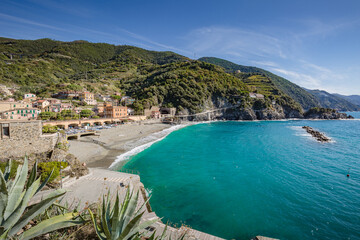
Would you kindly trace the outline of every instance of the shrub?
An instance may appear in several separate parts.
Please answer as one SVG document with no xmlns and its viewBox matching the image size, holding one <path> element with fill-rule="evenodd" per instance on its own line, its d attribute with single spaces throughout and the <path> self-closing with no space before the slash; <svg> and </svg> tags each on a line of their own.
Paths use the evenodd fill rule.
<svg viewBox="0 0 360 240">
<path fill-rule="evenodd" d="M 69 212 L 64 214 L 60 214 L 42 221 L 37 222 L 36 226 L 33 226 L 29 229 L 24 227 L 29 224 L 31 220 L 35 218 L 44 212 L 60 197 L 64 195 L 66 191 L 62 189 L 55 190 L 45 196 L 39 201 L 30 205 L 30 202 L 34 195 L 42 189 L 49 179 L 45 179 L 45 183 L 41 184 L 40 179 L 36 177 L 37 173 L 37 164 L 36 162 L 29 176 L 28 174 L 28 161 L 26 157 L 22 166 L 18 166 L 15 180 L 10 179 L 10 172 L 12 168 L 12 163 L 10 160 L 7 164 L 4 172 L 0 171 L 0 192 L 1 196 L 0 215 L 0 239 L 19 239 L 28 240 L 58 229 L 70 227 L 82 224 L 85 222 L 81 216 L 75 212 Z"/>
<path fill-rule="evenodd" d="M 66 168 L 68 165 L 68 163 L 66 162 L 61 162 L 54 161 L 50 162 L 45 162 L 39 163 L 39 168 L 42 182 L 43 181 L 51 174 L 51 173 L 53 169 L 54 169 L 53 173 L 49 179 L 49 183 L 50 183 L 59 176 L 60 172 L 60 167 L 61 165 L 62 169 Z"/>
<path fill-rule="evenodd" d="M 42 129 L 42 132 L 45 133 L 56 133 L 58 129 L 58 128 L 57 126 L 45 125 L 44 125 Z"/>
<path fill-rule="evenodd" d="M 20 163 L 16 161 L 12 161 L 10 173 L 10 177 L 11 179 L 15 177 L 17 169 Z M 7 162 L 0 162 L 0 170 L 4 173 L 5 171 L 5 167 L 6 169 Z"/>
</svg>

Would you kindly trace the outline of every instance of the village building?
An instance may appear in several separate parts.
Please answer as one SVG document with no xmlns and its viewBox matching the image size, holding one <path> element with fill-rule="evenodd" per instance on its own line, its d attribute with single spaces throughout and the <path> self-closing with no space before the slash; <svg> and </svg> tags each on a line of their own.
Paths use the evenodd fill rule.
<svg viewBox="0 0 360 240">
<path fill-rule="evenodd" d="M 83 92 L 79 94 L 79 99 L 89 105 L 96 105 L 97 101 L 96 102 L 95 97 L 93 93 L 87 92 Z"/>
<path fill-rule="evenodd" d="M 160 108 L 156 106 L 153 106 L 149 109 L 145 109 L 144 111 L 144 115 L 149 118 L 151 118 L 160 119 L 161 117 Z"/>
<path fill-rule="evenodd" d="M 71 99 L 78 98 L 79 96 L 79 92 L 75 91 L 61 91 L 63 92 L 59 92 L 53 95 L 52 96 L 52 97 L 60 99 Z"/>
<path fill-rule="evenodd" d="M 176 113 L 176 108 L 171 108 L 161 107 L 160 109 L 161 117 L 174 117 Z"/>
<path fill-rule="evenodd" d="M 116 118 L 125 117 L 129 114 L 127 112 L 127 107 L 125 106 L 106 106 L 104 110 L 104 117 L 109 118 Z"/>
<path fill-rule="evenodd" d="M 249 93 L 250 98 L 263 99 L 264 99 L 264 95 L 262 94 L 253 93 Z"/>
<path fill-rule="evenodd" d="M 0 101 L 0 112 L 1 112 L 13 109 L 22 108 L 32 108 L 32 104 L 24 102 L 20 102 L 4 101 Z"/>
<path fill-rule="evenodd" d="M 24 94 L 24 99 L 31 98 L 32 98 L 36 99 L 36 95 L 32 93 L 28 93 Z"/>
<path fill-rule="evenodd" d="M 131 116 L 135 115 L 135 110 L 131 108 L 128 108 L 127 111 L 129 116 Z"/>
<path fill-rule="evenodd" d="M 41 111 L 39 109 L 33 108 L 18 108 L 16 109 L 15 109 L 4 111 L 0 113 L 0 118 L 4 120 L 26 120 L 37 119 Z"/>
<path fill-rule="evenodd" d="M 112 102 L 104 102 L 100 103 L 96 103 L 98 104 L 94 106 L 93 110 L 96 115 L 103 117 L 105 114 L 105 108 L 108 107 L 113 106 Z"/>
<path fill-rule="evenodd" d="M 34 154 L 38 154 L 51 151 L 54 147 L 56 143 L 58 138 L 58 134 L 44 135 L 42 133 L 42 126 L 41 121 L 24 121 L 0 121 L 0 159 L 7 159 L 13 157 L 23 157 L 26 155 Z"/>
<path fill-rule="evenodd" d="M 4 85 L 0 85 L 0 93 L 4 95 L 5 96 L 11 96 L 14 94 Z"/>
<path fill-rule="evenodd" d="M 33 107 L 39 108 L 38 109 L 42 112 L 47 112 L 51 111 L 51 105 L 49 101 L 47 100 L 38 100 L 33 103 Z"/>
<path fill-rule="evenodd" d="M 59 102 L 61 103 L 57 103 L 51 104 L 51 112 L 56 112 L 56 113 L 60 112 L 64 110 L 71 110 L 73 109 L 73 105 L 71 103 L 67 103 Z"/>
</svg>

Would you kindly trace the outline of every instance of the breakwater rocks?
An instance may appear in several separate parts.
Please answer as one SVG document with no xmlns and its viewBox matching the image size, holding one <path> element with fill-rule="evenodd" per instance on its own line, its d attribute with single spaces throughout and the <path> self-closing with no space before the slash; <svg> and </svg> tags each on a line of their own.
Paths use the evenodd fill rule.
<svg viewBox="0 0 360 240">
<path fill-rule="evenodd" d="M 331 139 L 327 137 L 322 133 L 319 132 L 308 126 L 303 126 L 302 128 L 304 129 L 316 139 L 317 141 L 322 142 L 329 142 Z"/>
</svg>

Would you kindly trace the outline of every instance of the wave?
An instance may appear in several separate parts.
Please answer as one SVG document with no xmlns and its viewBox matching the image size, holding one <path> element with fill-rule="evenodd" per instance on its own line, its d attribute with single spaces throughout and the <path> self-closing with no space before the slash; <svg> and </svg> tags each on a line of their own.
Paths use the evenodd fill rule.
<svg viewBox="0 0 360 240">
<path fill-rule="evenodd" d="M 155 143 L 160 141 L 162 140 L 168 135 L 172 132 L 188 126 L 192 124 L 179 124 L 181 125 L 176 125 L 158 132 L 149 135 L 133 142 L 130 142 L 124 146 L 128 151 L 118 156 L 117 157 L 113 163 L 111 164 L 109 168 L 114 169 L 122 162 L 128 160 L 133 156 L 136 155 L 141 152 L 148 148 Z"/>
</svg>

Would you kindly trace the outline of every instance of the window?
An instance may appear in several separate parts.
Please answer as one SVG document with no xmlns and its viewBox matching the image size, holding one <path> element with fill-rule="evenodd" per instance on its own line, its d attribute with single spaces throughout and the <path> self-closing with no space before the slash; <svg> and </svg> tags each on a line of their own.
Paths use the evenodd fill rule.
<svg viewBox="0 0 360 240">
<path fill-rule="evenodd" d="M 10 137 L 9 124 L 2 124 L 2 136 L 5 137 Z"/>
</svg>

